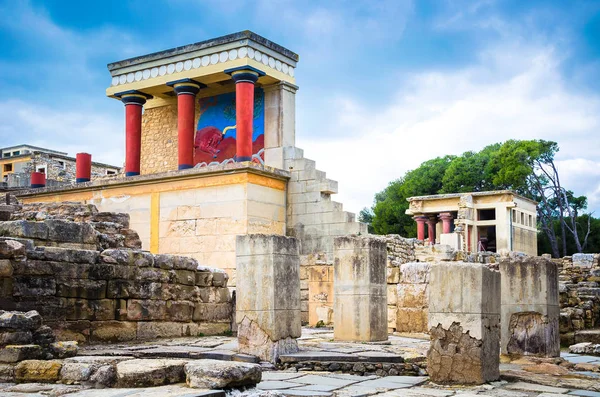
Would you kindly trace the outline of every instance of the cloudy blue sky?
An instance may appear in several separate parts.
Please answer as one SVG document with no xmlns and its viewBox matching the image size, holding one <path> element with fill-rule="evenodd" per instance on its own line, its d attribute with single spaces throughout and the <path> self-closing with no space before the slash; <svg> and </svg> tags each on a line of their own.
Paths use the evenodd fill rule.
<svg viewBox="0 0 600 397">
<path fill-rule="evenodd" d="M 504 140 L 541 138 L 559 142 L 558 165 L 565 185 L 579 194 L 588 194 L 591 209 L 600 212 L 600 1 L 444 0 L 341 1 L 211 0 L 126 1 L 0 0 L 0 147 L 24 142 L 70 152 L 91 151 L 95 160 L 121 165 L 124 157 L 123 107 L 103 94 L 110 81 L 106 63 L 249 29 L 300 54 L 297 70 L 297 145 L 305 149 L 305 156 L 317 161 L 317 167 L 341 183 L 338 199 L 354 212 L 371 205 L 374 194 L 406 171 L 435 156 L 460 153 Z"/>
</svg>

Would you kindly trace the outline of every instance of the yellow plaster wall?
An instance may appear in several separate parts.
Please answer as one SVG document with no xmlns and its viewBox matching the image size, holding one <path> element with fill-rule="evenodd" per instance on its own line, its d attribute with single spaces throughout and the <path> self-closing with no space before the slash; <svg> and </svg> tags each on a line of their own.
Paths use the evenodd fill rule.
<svg viewBox="0 0 600 397">
<path fill-rule="evenodd" d="M 2 179 L 7 175 L 13 173 L 15 169 L 15 164 L 20 163 L 26 163 L 31 161 L 31 156 L 25 156 L 27 157 L 11 158 L 6 158 L 0 159 L 0 171 Z M 7 164 L 13 164 L 13 171 L 4 172 L 4 165 Z"/>
<path fill-rule="evenodd" d="M 113 186 L 100 186 L 93 190 L 75 191 L 21 198 L 25 202 L 43 202 L 76 201 L 95 204 L 100 211 L 125 212 L 131 216 L 131 228 L 139 233 L 144 249 L 157 253 L 181 254 L 195 258 L 203 265 L 224 269 L 230 276 L 230 285 L 235 287 L 235 240 L 237 234 L 285 234 L 285 181 L 246 172 L 197 177 L 193 179 L 157 180 L 151 183 Z"/>
</svg>

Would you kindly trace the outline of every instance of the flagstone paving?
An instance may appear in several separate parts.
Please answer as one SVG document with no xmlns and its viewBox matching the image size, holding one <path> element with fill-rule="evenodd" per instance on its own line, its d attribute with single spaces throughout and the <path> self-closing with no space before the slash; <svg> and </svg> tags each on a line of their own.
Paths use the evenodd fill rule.
<svg viewBox="0 0 600 397">
<path fill-rule="evenodd" d="M 87 389 L 80 385 L 42 384 L 0 384 L 0 397 L 33 397 L 66 395 L 70 397 L 249 397 L 300 396 L 350 397 L 369 396 L 393 397 L 397 396 L 418 397 L 467 397 L 480 396 L 503 397 L 550 397 L 567 396 L 600 397 L 600 372 L 593 372 L 586 369 L 572 373 L 573 377 L 561 382 L 559 377 L 541 373 L 530 373 L 524 368 L 533 364 L 524 360 L 500 364 L 503 375 L 512 382 L 502 381 L 475 387 L 443 387 L 430 383 L 426 376 L 377 376 L 371 373 L 365 376 L 343 373 L 296 370 L 273 371 L 274 367 L 263 362 L 262 381 L 254 388 L 245 391 L 235 390 L 224 391 L 192 389 L 183 384 L 144 388 Z M 422 363 L 430 343 L 427 339 L 393 335 L 385 343 L 334 343 L 332 330 L 305 328 L 299 341 L 300 351 L 297 355 L 285 355 L 284 360 L 300 361 L 323 360 L 359 362 L 377 361 L 391 363 L 402 360 Z M 161 357 L 195 359 L 210 358 L 238 361 L 257 361 L 253 357 L 237 353 L 237 341 L 235 337 L 215 336 L 211 337 L 166 339 L 143 343 L 84 346 L 79 353 L 84 356 L 123 356 L 139 358 L 156 358 Z M 600 357 L 564 353 L 561 358 L 578 365 L 600 364 Z"/>
</svg>

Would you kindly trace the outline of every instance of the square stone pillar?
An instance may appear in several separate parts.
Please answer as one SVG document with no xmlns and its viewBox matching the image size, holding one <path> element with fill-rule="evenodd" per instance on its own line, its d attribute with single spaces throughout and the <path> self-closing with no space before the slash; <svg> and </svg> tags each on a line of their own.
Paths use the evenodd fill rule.
<svg viewBox="0 0 600 397">
<path fill-rule="evenodd" d="M 544 357 L 558 357 L 560 352 L 559 317 L 560 313 L 558 283 L 558 269 L 556 263 L 541 257 L 515 256 L 501 260 L 500 266 L 502 290 L 501 307 L 501 354 L 532 355 Z"/>
<path fill-rule="evenodd" d="M 427 358 L 429 375 L 433 382 L 443 384 L 481 384 L 499 379 L 500 297 L 500 273 L 481 264 L 457 262 L 442 262 L 431 265 L 429 292 L 429 322 L 431 343 Z"/>
<path fill-rule="evenodd" d="M 255 235 L 239 235 L 236 239 L 236 260 L 237 274 L 236 297 L 236 319 L 238 334 L 239 352 L 257 356 L 262 360 L 275 363 L 280 355 L 299 351 L 296 339 L 301 336 L 300 277 L 300 267 L 298 245 L 296 238 L 274 235 L 253 234 Z"/>
<path fill-rule="evenodd" d="M 334 339 L 340 341 L 359 341 L 363 342 L 387 340 L 387 290 L 386 275 L 387 257 L 386 242 L 369 237 L 351 236 L 334 238 Z"/>
<path fill-rule="evenodd" d="M 295 147 L 295 95 L 298 87 L 292 84 L 285 82 L 281 82 L 264 87 L 265 113 L 264 141 L 265 153 L 265 165 L 281 169 L 284 169 L 284 160 L 283 147 Z"/>
</svg>

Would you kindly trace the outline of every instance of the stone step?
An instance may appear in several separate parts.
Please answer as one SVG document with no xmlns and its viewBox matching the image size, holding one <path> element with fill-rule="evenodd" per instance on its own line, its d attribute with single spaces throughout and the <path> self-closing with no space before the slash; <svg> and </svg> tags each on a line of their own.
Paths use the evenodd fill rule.
<svg viewBox="0 0 600 397">
<path fill-rule="evenodd" d="M 375 351 L 368 351 L 351 354 L 341 352 L 323 351 L 305 351 L 297 353 L 280 355 L 280 359 L 282 363 L 320 362 L 351 362 L 374 363 L 404 363 L 404 358 L 399 355 L 391 353 Z"/>
</svg>

